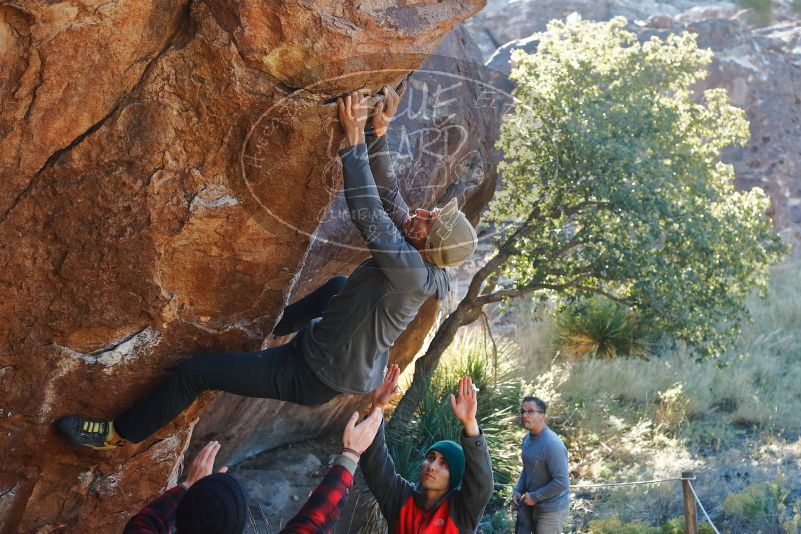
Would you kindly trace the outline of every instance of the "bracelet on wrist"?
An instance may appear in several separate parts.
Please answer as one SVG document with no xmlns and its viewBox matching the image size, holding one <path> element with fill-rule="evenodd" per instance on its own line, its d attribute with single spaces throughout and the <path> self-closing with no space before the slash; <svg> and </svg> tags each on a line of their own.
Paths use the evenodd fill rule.
<svg viewBox="0 0 801 534">
<path fill-rule="evenodd" d="M 356 455 L 354 456 L 360 457 L 362 453 L 362 452 L 356 450 L 348 447 L 343 447 L 342 452 L 343 453 L 347 452 Z"/>
</svg>

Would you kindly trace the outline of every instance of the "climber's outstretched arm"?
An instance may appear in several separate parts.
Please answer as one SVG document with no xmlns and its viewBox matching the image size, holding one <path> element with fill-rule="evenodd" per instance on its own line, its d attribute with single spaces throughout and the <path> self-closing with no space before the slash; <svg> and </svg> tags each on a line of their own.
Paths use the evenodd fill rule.
<svg viewBox="0 0 801 534">
<path fill-rule="evenodd" d="M 393 170 L 390 158 L 390 152 L 386 136 L 390 123 L 397 112 L 400 100 L 400 96 L 390 86 L 385 86 L 382 91 L 384 99 L 376 104 L 371 121 L 371 128 L 367 128 L 365 138 L 368 149 L 369 163 L 384 209 L 398 228 L 402 228 L 403 223 L 409 215 L 410 210 L 401 195 L 397 178 Z"/>
</svg>

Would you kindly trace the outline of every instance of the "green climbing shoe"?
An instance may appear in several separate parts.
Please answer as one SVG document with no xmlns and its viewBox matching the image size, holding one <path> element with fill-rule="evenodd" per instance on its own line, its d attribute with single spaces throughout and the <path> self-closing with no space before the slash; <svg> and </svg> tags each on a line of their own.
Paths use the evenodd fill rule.
<svg viewBox="0 0 801 534">
<path fill-rule="evenodd" d="M 113 431 L 113 421 L 94 420 L 78 416 L 66 416 L 57 420 L 55 424 L 58 431 L 66 440 L 76 446 L 83 447 L 88 447 L 97 450 L 108 450 L 122 446 L 124 442 L 120 441 L 112 441 Z"/>
</svg>

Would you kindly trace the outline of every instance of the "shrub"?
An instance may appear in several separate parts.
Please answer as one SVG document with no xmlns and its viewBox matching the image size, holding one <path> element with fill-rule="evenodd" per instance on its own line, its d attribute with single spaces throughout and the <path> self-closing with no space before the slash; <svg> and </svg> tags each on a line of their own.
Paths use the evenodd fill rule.
<svg viewBox="0 0 801 534">
<path fill-rule="evenodd" d="M 650 526 L 642 522 L 625 523 L 616 516 L 608 518 L 590 521 L 588 525 L 590 534 L 661 534 L 659 528 Z"/>
<path fill-rule="evenodd" d="M 678 435 L 682 426 L 686 421 L 688 399 L 684 391 L 684 387 L 682 383 L 678 382 L 669 388 L 658 393 L 660 401 L 657 407 L 656 416 L 657 423 L 669 431 L 674 435 Z"/>
<path fill-rule="evenodd" d="M 660 527 L 652 527 L 643 522 L 635 522 L 627 523 L 622 521 L 616 515 L 610 518 L 594 520 L 588 524 L 590 534 L 684 534 L 684 521 L 683 517 L 673 518 Z M 714 534 L 714 531 L 708 523 L 702 523 L 698 525 L 698 534 Z"/>
<path fill-rule="evenodd" d="M 779 505 L 780 521 L 782 527 L 787 534 L 798 534 L 801 530 L 801 498 L 795 500 L 793 504 L 788 506 L 783 503 Z"/>
<path fill-rule="evenodd" d="M 723 502 L 724 509 L 729 516 L 729 522 L 743 529 L 754 532 L 759 531 L 765 534 L 784 534 L 780 519 L 783 515 L 784 508 L 783 503 L 787 493 L 781 480 L 770 482 L 761 482 L 747 486 L 743 491 L 729 495 Z"/>
<path fill-rule="evenodd" d="M 662 526 L 659 534 L 684 534 L 685 530 L 685 523 L 683 517 L 677 517 L 668 521 Z M 707 523 L 706 522 L 698 524 L 698 530 L 699 534 L 714 534 L 714 529 Z"/>
<path fill-rule="evenodd" d="M 382 514 L 378 503 L 373 499 L 371 503 L 366 506 L 365 511 L 365 518 L 357 533 L 359 534 L 388 534 L 388 525 Z"/>
<path fill-rule="evenodd" d="M 638 314 L 627 307 L 605 298 L 598 296 L 568 305 L 556 318 L 556 344 L 563 353 L 573 358 L 592 357 L 609 359 L 621 356 L 644 356 L 647 352 L 647 346 L 643 324 Z"/>
<path fill-rule="evenodd" d="M 480 525 L 480 531 L 484 534 L 506 534 L 514 531 L 516 520 L 513 514 L 511 514 L 507 508 L 501 508 L 498 511 L 491 515 L 486 515 Z"/>
</svg>

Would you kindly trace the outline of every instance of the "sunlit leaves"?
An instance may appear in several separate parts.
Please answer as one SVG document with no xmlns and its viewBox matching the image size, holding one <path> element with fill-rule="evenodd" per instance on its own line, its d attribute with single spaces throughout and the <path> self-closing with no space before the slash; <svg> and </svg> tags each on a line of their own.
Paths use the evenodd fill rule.
<svg viewBox="0 0 801 534">
<path fill-rule="evenodd" d="M 715 354 L 732 340 L 744 311 L 741 300 L 755 288 L 765 288 L 768 266 L 779 261 L 785 250 L 767 218 L 768 199 L 760 189 L 736 193 L 733 168 L 719 159 L 723 148 L 746 144 L 749 127 L 743 111 L 731 105 L 724 89 L 712 89 L 694 97 L 694 83 L 705 76 L 712 52 L 698 48 L 693 34 L 673 35 L 640 43 L 619 18 L 606 23 L 575 21 L 550 23 L 535 54 L 513 53 L 516 108 L 504 119 L 498 146 L 505 156 L 499 166 L 504 185 L 491 204 L 487 218 L 498 227 L 500 244 L 530 219 L 531 231 L 522 233 L 503 269 L 500 287 L 533 287 L 542 294 L 551 292 L 568 298 L 598 290 L 619 298 L 653 319 L 665 331 Z"/>
</svg>

